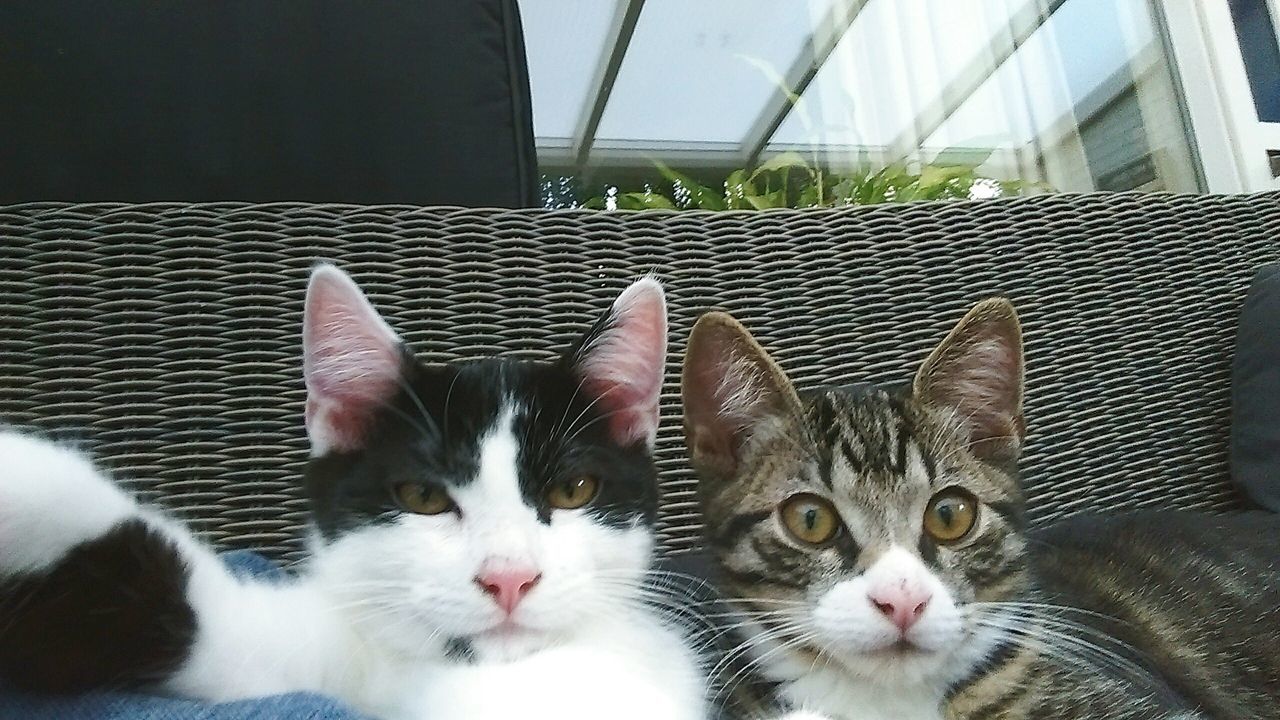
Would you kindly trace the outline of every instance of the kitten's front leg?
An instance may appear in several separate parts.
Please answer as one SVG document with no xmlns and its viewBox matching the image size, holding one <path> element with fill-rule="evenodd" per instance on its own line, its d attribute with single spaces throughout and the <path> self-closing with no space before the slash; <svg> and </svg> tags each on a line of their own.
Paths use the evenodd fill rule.
<svg viewBox="0 0 1280 720">
<path fill-rule="evenodd" d="M 309 642 L 330 642 L 325 611 L 296 587 L 276 587 L 242 582 L 231 575 L 217 557 L 179 525 L 139 505 L 79 453 L 44 440 L 10 431 L 0 431 L 0 676 L 20 686 L 41 691 L 70 692 L 105 686 L 157 683 L 181 696 L 228 699 L 296 689 L 324 690 L 326 671 Z"/>
</svg>

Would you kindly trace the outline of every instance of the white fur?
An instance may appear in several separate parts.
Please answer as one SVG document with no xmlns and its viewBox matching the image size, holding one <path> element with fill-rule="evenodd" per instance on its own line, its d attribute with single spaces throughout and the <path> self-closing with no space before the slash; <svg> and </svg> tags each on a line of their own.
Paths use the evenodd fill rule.
<svg viewBox="0 0 1280 720">
<path fill-rule="evenodd" d="M 598 619 L 579 632 L 577 641 L 555 646 L 512 662 L 475 666 L 453 666 L 431 674 L 415 704 L 430 711 L 420 714 L 422 720 L 471 720 L 475 718 L 674 718 L 695 719 L 705 717 L 701 698 L 702 688 L 697 669 L 681 658 L 687 653 L 670 632 L 642 616 L 620 616 Z"/>
<path fill-rule="evenodd" d="M 128 517 L 140 517 L 173 539 L 192 570 L 187 595 L 200 621 L 193 655 L 163 689 L 176 695 L 222 701 L 305 689 L 335 696 L 361 710 L 389 720 L 438 720 L 530 717 L 700 720 L 706 713 L 702 672 L 679 632 L 641 605 L 635 591 L 651 557 L 652 539 L 645 528 L 614 529 L 595 522 L 580 511 L 554 511 L 549 524 L 541 523 L 516 491 L 516 444 L 510 423 L 520 409 L 512 405 L 483 440 L 479 473 L 455 498 L 462 513 L 433 516 L 407 515 L 390 524 L 357 530 L 328 545 L 316 543 L 309 568 L 298 580 L 278 585 L 237 579 L 180 525 L 136 504 L 76 452 L 9 431 L 0 435 L 0 576 L 50 565 L 75 544 L 97 536 Z M 533 564 L 543 575 L 512 616 L 522 629 L 514 632 L 495 631 L 502 614 L 473 581 L 480 566 L 496 560 Z M 460 664 L 443 657 L 443 639 L 458 636 L 475 638 L 476 663 Z"/>
<path fill-rule="evenodd" d="M 766 410 L 765 378 L 758 365 L 745 357 L 734 355 L 721 364 L 721 371 L 717 374 L 719 379 L 713 394 L 718 406 L 720 417 L 736 431 L 750 427 L 761 420 Z"/>
<path fill-rule="evenodd" d="M 102 480 L 99 473 L 85 457 L 70 447 L 64 447 L 6 430 L 0 430 L 0 572 L 7 573 L 40 570 L 56 560 L 77 544 L 103 534 L 129 515 L 134 509 L 133 501 L 115 485 Z"/>
<path fill-rule="evenodd" d="M 827 666 L 813 669 L 783 686 L 780 693 L 790 703 L 804 706 L 807 711 L 835 720 L 943 720 L 942 704 L 943 698 L 938 688 L 900 683 L 892 683 L 883 685 L 851 682 L 847 674 L 835 667 Z"/>
<path fill-rule="evenodd" d="M 970 630 L 948 589 L 913 553 L 899 546 L 891 546 L 863 574 L 836 583 L 819 597 L 812 607 L 797 611 L 792 621 L 810 631 L 831 658 L 819 665 L 787 657 L 785 652 L 772 652 L 777 645 L 763 644 L 754 653 L 765 662 L 766 673 L 782 683 L 780 692 L 791 704 L 839 720 L 941 720 L 945 690 L 993 649 L 996 641 L 991 632 Z M 925 588 L 931 599 L 917 622 L 903 635 L 873 604 L 867 595 L 873 588 L 901 585 Z M 922 649 L 914 655 L 883 654 L 900 639 L 906 639 Z"/>
</svg>

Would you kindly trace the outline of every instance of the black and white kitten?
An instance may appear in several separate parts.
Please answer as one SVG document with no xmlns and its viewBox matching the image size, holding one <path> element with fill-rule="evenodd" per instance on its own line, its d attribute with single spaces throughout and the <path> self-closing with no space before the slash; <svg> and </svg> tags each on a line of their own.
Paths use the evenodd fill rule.
<svg viewBox="0 0 1280 720">
<path fill-rule="evenodd" d="M 702 718 L 707 714 L 703 670 L 681 631 L 645 602 L 657 499 L 656 471 L 651 460 L 668 334 L 664 294 L 656 281 L 644 278 L 628 287 L 578 344 L 556 362 L 489 359 L 439 366 L 419 364 L 344 272 L 320 265 L 310 278 L 304 320 L 306 424 L 313 455 L 304 479 L 314 518 L 309 561 L 298 579 L 278 585 L 239 579 L 183 527 L 136 502 L 76 451 L 12 431 L 0 434 L 0 672 L 24 688 L 70 691 L 105 685 L 149 684 L 166 693 L 218 701 L 302 690 L 330 694 L 381 718 Z"/>
</svg>

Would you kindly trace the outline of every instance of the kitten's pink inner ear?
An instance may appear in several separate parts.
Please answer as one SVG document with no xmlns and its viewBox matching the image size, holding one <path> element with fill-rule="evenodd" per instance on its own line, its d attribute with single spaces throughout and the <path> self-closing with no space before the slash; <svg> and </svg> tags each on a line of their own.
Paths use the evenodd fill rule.
<svg viewBox="0 0 1280 720">
<path fill-rule="evenodd" d="M 583 387 L 606 417 L 611 437 L 618 444 L 627 446 L 640 442 L 651 448 L 656 438 L 659 420 L 659 402 L 664 374 L 667 344 L 667 318 L 665 298 L 659 283 L 650 277 L 631 284 L 614 302 L 606 328 L 582 350 L 578 365 L 583 377 Z"/>
<path fill-rule="evenodd" d="M 306 406 L 306 424 L 314 455 L 357 450 L 365 444 L 370 423 L 378 408 L 396 393 L 402 358 L 401 341 L 381 318 L 356 285 L 345 273 L 330 265 L 321 265 L 312 273 L 305 304 L 303 334 L 304 373 L 308 394 Z"/>
</svg>

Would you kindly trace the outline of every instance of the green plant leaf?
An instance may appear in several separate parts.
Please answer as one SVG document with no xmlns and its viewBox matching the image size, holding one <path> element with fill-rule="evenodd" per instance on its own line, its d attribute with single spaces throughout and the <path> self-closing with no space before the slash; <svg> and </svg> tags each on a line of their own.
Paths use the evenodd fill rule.
<svg viewBox="0 0 1280 720">
<path fill-rule="evenodd" d="M 750 204 L 745 200 L 745 196 L 759 194 L 746 169 L 738 169 L 729 174 L 725 182 L 725 190 L 728 209 L 742 209 L 749 208 Z"/>
<path fill-rule="evenodd" d="M 818 194 L 818 186 L 816 184 L 805 187 L 801 190 L 797 198 L 796 207 L 806 208 L 809 207 L 816 207 L 820 205 Z"/>
<path fill-rule="evenodd" d="M 873 176 L 878 182 L 882 182 L 890 184 L 908 182 L 912 179 L 906 167 L 903 165 L 894 163 L 886 166 L 876 172 Z"/>
<path fill-rule="evenodd" d="M 948 183 L 954 180 L 968 178 L 971 182 L 975 174 L 973 167 L 963 166 L 936 166 L 928 165 L 922 168 L 918 183 L 923 188 L 930 188 Z"/>
<path fill-rule="evenodd" d="M 589 209 L 598 209 L 603 210 L 605 207 L 605 199 L 601 196 L 595 196 L 584 201 L 581 205 L 582 208 Z"/>
<path fill-rule="evenodd" d="M 895 201 L 899 198 L 901 189 L 906 187 L 915 180 L 901 164 L 888 165 L 869 175 L 859 184 L 851 197 L 854 204 L 874 204 Z"/>
<path fill-rule="evenodd" d="M 813 171 L 807 162 L 798 152 L 788 151 L 772 157 L 756 167 L 750 178 L 754 180 L 763 173 L 772 172 L 794 167 L 801 167 L 812 177 Z"/>
<path fill-rule="evenodd" d="M 643 192 L 632 192 L 619 194 L 617 198 L 617 209 L 633 210 L 652 209 L 675 209 L 674 202 L 659 193 Z"/>
<path fill-rule="evenodd" d="M 786 196 L 785 189 L 784 189 L 760 195 L 750 195 L 746 196 L 746 200 L 754 209 L 759 210 L 787 207 Z"/>
<path fill-rule="evenodd" d="M 886 192 L 886 201 L 893 202 L 908 202 L 920 199 L 924 199 L 924 195 L 916 183 L 910 183 L 905 185 L 893 188 L 891 194 Z"/>
<path fill-rule="evenodd" d="M 723 191 L 714 190 L 697 182 L 687 175 L 671 168 L 660 161 L 655 160 L 654 164 L 662 175 L 669 181 L 673 183 L 678 183 L 690 193 L 691 207 L 713 210 L 725 210 L 726 206 Z"/>
<path fill-rule="evenodd" d="M 725 182 L 726 192 L 731 195 L 757 194 L 754 184 L 751 180 L 747 169 L 738 169 L 729 174 Z"/>
<path fill-rule="evenodd" d="M 857 180 L 853 177 L 846 176 L 838 180 L 831 189 L 830 193 L 835 204 L 847 204 L 850 198 L 855 191 Z"/>
<path fill-rule="evenodd" d="M 942 167 L 965 167 L 976 168 L 987 162 L 996 149 L 992 147 L 973 147 L 951 146 L 938 152 L 929 164 Z"/>
</svg>

